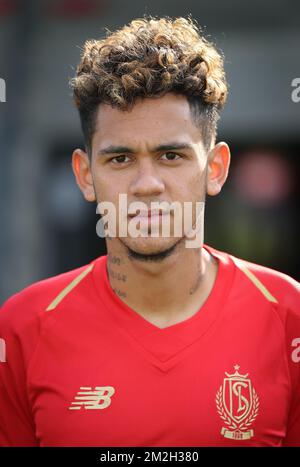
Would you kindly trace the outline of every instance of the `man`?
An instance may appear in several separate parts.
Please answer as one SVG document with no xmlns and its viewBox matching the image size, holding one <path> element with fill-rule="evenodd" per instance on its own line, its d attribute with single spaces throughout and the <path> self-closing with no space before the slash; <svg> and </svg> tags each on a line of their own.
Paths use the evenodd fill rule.
<svg viewBox="0 0 300 467">
<path fill-rule="evenodd" d="M 117 215 L 109 214 L 105 227 L 108 255 L 94 260 L 88 265 L 32 285 L 9 299 L 0 313 L 0 335 L 2 343 L 2 361 L 0 365 L 0 445 L 8 446 L 300 446 L 300 331 L 299 286 L 293 279 L 279 272 L 241 260 L 203 244 L 188 245 L 203 227 L 203 210 L 195 208 L 204 205 L 206 194 L 214 196 L 220 192 L 228 173 L 230 153 L 227 143 L 216 143 L 216 123 L 227 94 L 222 58 L 213 45 L 205 40 L 191 19 L 146 18 L 136 20 L 102 40 L 87 42 L 73 84 L 75 101 L 79 111 L 87 150 L 75 149 L 72 164 L 77 183 L 87 201 L 114 205 Z M 175 228 L 184 224 L 171 207 L 175 201 L 182 208 L 192 202 L 189 228 L 176 235 Z M 125 195 L 129 206 L 125 216 L 119 195 Z M 169 235 L 163 235 L 162 227 L 166 216 L 170 224 Z M 135 202 L 144 203 L 145 209 L 132 210 Z M 164 208 L 152 209 L 153 202 L 164 202 Z M 121 235 L 125 225 L 129 229 L 127 235 Z"/>
</svg>

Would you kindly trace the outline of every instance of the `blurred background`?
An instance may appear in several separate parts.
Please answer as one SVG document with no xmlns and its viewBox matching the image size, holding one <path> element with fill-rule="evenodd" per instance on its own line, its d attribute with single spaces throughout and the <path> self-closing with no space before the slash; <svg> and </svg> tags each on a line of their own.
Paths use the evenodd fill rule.
<svg viewBox="0 0 300 467">
<path fill-rule="evenodd" d="M 300 3 L 290 0 L 253 0 L 249 2 L 209 0 L 132 0 L 128 2 L 117 0 L 0 0 L 0 78 L 7 84 L 0 94 L 0 249 L 1 253 L 0 302 L 31 283 L 85 264 L 105 252 L 105 244 L 96 234 L 96 206 L 84 201 L 72 174 L 71 155 L 74 148 L 83 145 L 78 115 L 74 107 L 68 82 L 73 75 L 85 40 L 104 36 L 104 28 L 113 29 L 145 14 L 179 16 L 191 14 L 203 28 L 207 38 L 225 53 L 225 68 L 230 87 L 228 103 L 220 119 L 218 139 L 228 142 L 232 152 L 231 173 L 221 195 L 207 200 L 205 238 L 207 244 L 232 253 L 242 258 L 280 270 L 300 280 L 298 202 L 299 196 L 300 124 L 300 103 L 292 101 L 292 81 L 300 76 Z"/>
</svg>

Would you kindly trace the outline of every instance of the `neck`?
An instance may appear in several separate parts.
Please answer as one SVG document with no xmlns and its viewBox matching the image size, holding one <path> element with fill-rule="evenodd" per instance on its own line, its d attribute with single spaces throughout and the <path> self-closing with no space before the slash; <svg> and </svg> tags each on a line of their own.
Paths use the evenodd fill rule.
<svg viewBox="0 0 300 467">
<path fill-rule="evenodd" d="M 197 312 L 207 298 L 213 286 L 217 272 L 217 264 L 215 259 L 203 248 L 194 249 L 185 247 L 184 242 L 179 242 L 172 252 L 164 258 L 157 261 L 142 261 L 129 254 L 129 250 L 117 239 L 107 241 L 108 258 L 107 263 L 107 270 L 110 284 L 112 288 L 122 301 L 148 321 L 161 328 L 180 322 L 190 317 Z"/>
</svg>

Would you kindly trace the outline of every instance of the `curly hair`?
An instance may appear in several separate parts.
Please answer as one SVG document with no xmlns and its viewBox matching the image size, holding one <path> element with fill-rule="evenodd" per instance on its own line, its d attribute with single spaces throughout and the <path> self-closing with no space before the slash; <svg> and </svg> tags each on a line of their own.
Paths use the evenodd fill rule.
<svg viewBox="0 0 300 467">
<path fill-rule="evenodd" d="M 168 93 L 175 93 L 186 96 L 189 102 L 193 118 L 201 129 L 205 147 L 210 147 L 212 137 L 216 137 L 217 120 L 227 98 L 227 86 L 223 64 L 222 54 L 218 52 L 213 44 L 203 37 L 201 30 L 191 18 L 161 18 L 145 17 L 131 22 L 115 32 L 108 31 L 106 37 L 101 40 L 90 40 L 85 42 L 81 59 L 76 71 L 76 75 L 71 81 L 74 100 L 79 112 L 86 148 L 91 154 L 91 143 L 95 127 L 96 115 L 99 104 L 105 103 L 122 110 L 130 110 L 137 99 L 161 97 Z"/>
</svg>

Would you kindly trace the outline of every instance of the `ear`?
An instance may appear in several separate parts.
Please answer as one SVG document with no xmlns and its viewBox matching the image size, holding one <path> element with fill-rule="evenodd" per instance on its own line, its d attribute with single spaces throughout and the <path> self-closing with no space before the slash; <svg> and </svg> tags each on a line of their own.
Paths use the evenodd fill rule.
<svg viewBox="0 0 300 467">
<path fill-rule="evenodd" d="M 230 150 L 228 145 L 224 142 L 220 142 L 210 150 L 208 156 L 207 184 L 207 194 L 213 196 L 217 195 L 221 191 L 222 187 L 225 182 L 227 178 L 229 169 L 230 161 Z"/>
<path fill-rule="evenodd" d="M 86 200 L 91 202 L 96 201 L 96 199 L 93 182 L 92 175 L 90 167 L 90 162 L 88 154 L 84 151 L 80 149 L 74 149 L 72 156 L 72 166 L 76 181 L 83 195 Z"/>
</svg>

